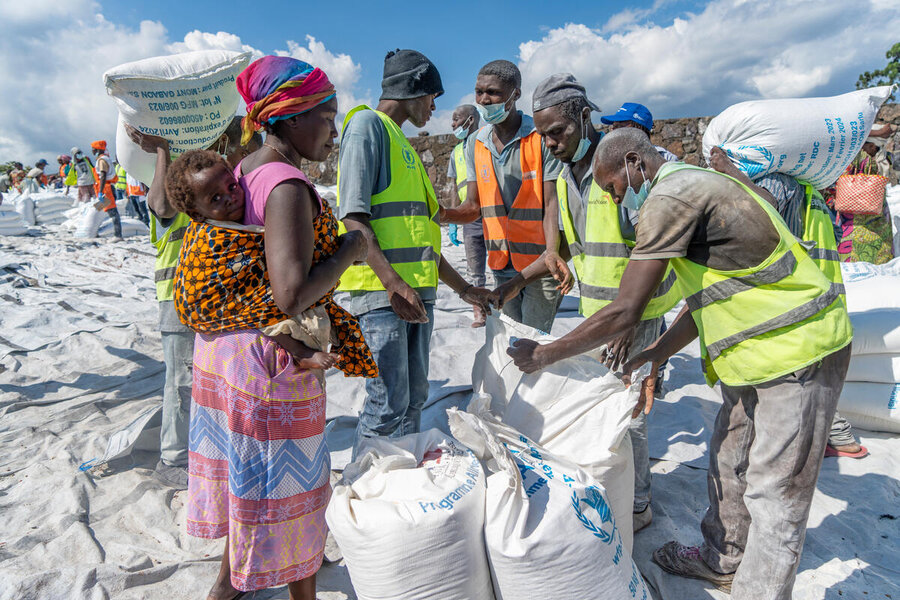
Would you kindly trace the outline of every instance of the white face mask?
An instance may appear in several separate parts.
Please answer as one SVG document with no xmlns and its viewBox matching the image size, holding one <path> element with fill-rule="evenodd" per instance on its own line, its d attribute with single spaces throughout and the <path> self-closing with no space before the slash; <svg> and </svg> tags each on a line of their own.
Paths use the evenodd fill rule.
<svg viewBox="0 0 900 600">
<path fill-rule="evenodd" d="M 509 110 L 505 106 L 516 92 L 514 90 L 505 102 L 496 104 L 486 105 L 476 104 L 476 108 L 484 121 L 493 125 L 503 122 L 509 114 Z"/>
<path fill-rule="evenodd" d="M 571 163 L 576 163 L 584 157 L 591 145 L 590 139 L 587 133 L 582 114 L 582 137 L 579 142 L 577 149 L 571 160 Z"/>
<path fill-rule="evenodd" d="M 470 115 L 464 122 L 464 123 L 455 129 L 453 133 L 456 138 L 461 140 L 465 139 L 468 135 L 468 128 L 469 124 L 474 118 Z"/>
</svg>

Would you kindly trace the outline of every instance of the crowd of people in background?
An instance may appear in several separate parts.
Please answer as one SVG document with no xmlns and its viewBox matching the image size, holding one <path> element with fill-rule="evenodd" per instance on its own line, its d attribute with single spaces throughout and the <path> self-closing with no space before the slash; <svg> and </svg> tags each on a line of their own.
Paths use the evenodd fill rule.
<svg viewBox="0 0 900 600">
<path fill-rule="evenodd" d="M 605 344 L 607 365 L 628 372 L 649 361 L 660 375 L 669 357 L 699 335 L 709 384 L 721 379 L 724 404 L 712 433 L 709 478 L 710 500 L 699 547 L 672 541 L 653 554 L 657 564 L 671 573 L 708 580 L 739 598 L 790 598 L 816 478 L 823 455 L 866 456 L 836 408 L 849 358 L 850 331 L 838 261 L 885 262 L 893 257 L 890 214 L 842 217 L 831 209 L 831 194 L 781 174 L 753 182 L 715 148 L 707 170 L 687 164 L 650 140 L 655 125 L 649 108 L 630 100 L 595 124 L 591 115 L 600 109 L 570 73 L 551 74 L 525 99 L 518 67 L 506 60 L 490 61 L 474 77 L 475 104 L 455 107 L 450 124 L 457 142 L 446 170 L 457 192 L 449 206 L 441 206 L 423 164 L 400 127 L 426 125 L 444 91 L 437 66 L 417 50 L 396 50 L 385 57 L 381 97 L 375 107 L 361 105 L 348 112 L 338 133 L 336 91 L 322 70 L 293 58 L 268 56 L 253 62 L 235 82 L 248 111 L 206 150 L 189 151 L 172 163 L 167 140 L 127 128 L 132 141 L 157 159 L 149 189 L 112 160 L 102 139 L 91 144 L 92 160 L 77 147 L 58 157 L 59 171 L 47 176 L 45 159 L 26 172 L 20 163 L 0 178 L 0 192 L 75 188 L 77 200 L 105 211 L 122 237 L 117 201 L 127 199 L 134 215 L 148 225 L 157 256 L 154 274 L 166 369 L 158 478 L 187 493 L 187 533 L 225 540 L 225 553 L 208 598 L 234 598 L 246 591 L 287 584 L 292 598 L 312 598 L 325 544 L 330 465 L 324 437 L 326 391 L 323 370 L 332 366 L 365 379 L 366 400 L 358 420 L 354 457 L 368 438 L 418 433 L 428 390 L 429 352 L 440 282 L 473 307 L 472 327 L 482 327 L 493 309 L 539 331 L 550 332 L 562 298 L 578 282 L 583 323 L 552 345 L 521 339 L 508 352 L 526 373 Z M 635 465 L 633 530 L 648 526 L 653 517 L 645 396 L 629 427 Z M 323 161 L 337 146 L 339 168 L 336 212 L 323 200 L 299 164 Z M 888 126 L 875 130 L 848 171 L 889 173 L 893 159 L 883 149 L 893 130 Z M 441 254 L 442 223 L 452 243 L 465 245 L 466 273 L 461 275 Z M 667 329 L 664 316 L 684 298 L 685 307 Z M 819 251 L 797 250 L 801 240 Z M 347 292 L 339 307 L 334 291 Z"/>
</svg>

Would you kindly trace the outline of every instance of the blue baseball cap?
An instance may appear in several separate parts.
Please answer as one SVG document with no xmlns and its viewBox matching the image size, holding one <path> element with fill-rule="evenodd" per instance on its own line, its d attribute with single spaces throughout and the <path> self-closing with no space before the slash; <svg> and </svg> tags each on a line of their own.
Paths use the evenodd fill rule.
<svg viewBox="0 0 900 600">
<path fill-rule="evenodd" d="M 648 130 L 652 130 L 653 126 L 653 120 L 651 112 L 643 105 L 638 103 L 626 102 L 613 115 L 600 117 L 601 122 L 605 124 L 611 124 L 615 122 L 632 121 L 644 127 Z"/>
</svg>

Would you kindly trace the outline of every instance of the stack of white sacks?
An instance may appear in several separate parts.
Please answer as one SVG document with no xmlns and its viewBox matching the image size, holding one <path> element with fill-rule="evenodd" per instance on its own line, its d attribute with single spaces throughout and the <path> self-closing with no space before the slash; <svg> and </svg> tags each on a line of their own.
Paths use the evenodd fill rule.
<svg viewBox="0 0 900 600">
<path fill-rule="evenodd" d="M 4 202 L 0 207 L 0 235 L 14 235 L 12 236 L 25 235 L 27 232 L 27 225 L 22 216 L 15 208 L 14 206 Z"/>
<path fill-rule="evenodd" d="M 854 426 L 868 430 L 900 433 L 900 294 L 900 258 L 882 265 L 874 265 L 870 263 L 842 263 L 842 271 L 847 292 L 847 304 L 854 330 L 851 360 L 838 409 Z"/>
<path fill-rule="evenodd" d="M 26 225 L 31 226 L 36 225 L 35 210 L 35 206 L 30 194 L 22 194 L 12 200 L 16 211 L 20 214 Z"/>
<path fill-rule="evenodd" d="M 34 204 L 34 215 L 36 224 L 40 225 L 61 224 L 67 220 L 66 212 L 72 208 L 72 199 L 60 192 L 52 191 L 33 193 L 30 196 Z"/>
<path fill-rule="evenodd" d="M 476 392 L 467 411 L 448 410 L 451 435 L 435 430 L 394 439 L 373 439 L 362 444 L 359 459 L 347 467 L 327 509 L 327 522 L 342 552 L 359 599 L 521 600 L 555 598 L 590 598 L 598 600 L 647 600 L 650 594 L 631 556 L 633 465 L 626 431 L 639 386 L 628 389 L 593 357 L 581 356 L 562 361 L 538 374 L 523 375 L 504 352 L 514 336 L 547 341 L 550 337 L 504 318 L 489 318 L 486 343 L 477 356 L 473 380 Z"/>
</svg>

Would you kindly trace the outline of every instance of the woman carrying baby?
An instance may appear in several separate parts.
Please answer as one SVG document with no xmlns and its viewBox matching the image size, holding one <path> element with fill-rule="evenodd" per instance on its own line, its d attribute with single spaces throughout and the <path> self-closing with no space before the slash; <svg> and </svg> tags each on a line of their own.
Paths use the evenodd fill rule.
<svg viewBox="0 0 900 600">
<path fill-rule="evenodd" d="M 333 87 L 322 70 L 288 57 L 267 56 L 252 63 L 237 79 L 238 90 L 247 103 L 244 136 L 262 127 L 268 133 L 264 146 L 243 160 L 233 174 L 219 155 L 206 151 L 187 152 L 170 166 L 165 187 L 171 203 L 194 219 L 185 236 L 176 277 L 176 308 L 183 323 L 198 332 L 194 357 L 187 518 L 187 533 L 204 538 L 227 537 L 220 572 L 208 596 L 211 600 L 240 597 L 243 592 L 288 584 L 291 599 L 315 599 L 315 575 L 322 562 L 326 532 L 325 511 L 330 493 L 330 464 L 324 438 L 325 410 L 324 369 L 334 364 L 348 375 L 374 377 L 378 372 L 356 320 L 333 302 L 332 293 L 342 273 L 353 263 L 365 260 L 366 244 L 360 236 L 338 234 L 336 218 L 298 166 L 301 159 L 324 161 L 334 144 L 337 103 Z"/>
</svg>

